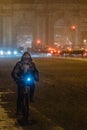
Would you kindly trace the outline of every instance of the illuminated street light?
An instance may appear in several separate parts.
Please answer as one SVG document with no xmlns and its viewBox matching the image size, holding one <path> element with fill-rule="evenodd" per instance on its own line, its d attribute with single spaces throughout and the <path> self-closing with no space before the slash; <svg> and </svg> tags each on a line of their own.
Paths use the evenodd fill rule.
<svg viewBox="0 0 87 130">
<path fill-rule="evenodd" d="M 71 31 L 69 32 L 71 32 L 72 42 L 74 47 L 77 47 L 78 45 L 78 29 L 77 25 L 74 25 L 74 24 L 70 26 Z"/>
<path fill-rule="evenodd" d="M 42 43 L 41 42 L 38 38 L 37 43 L 38 44 Z"/>
<path fill-rule="evenodd" d="M 76 26 L 74 25 L 72 25 L 71 28 L 74 32 L 76 30 Z"/>
</svg>

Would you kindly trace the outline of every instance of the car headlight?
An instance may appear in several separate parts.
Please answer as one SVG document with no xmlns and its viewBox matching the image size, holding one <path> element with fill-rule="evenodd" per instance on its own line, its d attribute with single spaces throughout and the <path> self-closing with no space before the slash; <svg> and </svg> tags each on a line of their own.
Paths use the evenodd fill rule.
<svg viewBox="0 0 87 130">
<path fill-rule="evenodd" d="M 11 55 L 11 51 L 7 51 L 7 54 L 10 55 Z"/>
</svg>

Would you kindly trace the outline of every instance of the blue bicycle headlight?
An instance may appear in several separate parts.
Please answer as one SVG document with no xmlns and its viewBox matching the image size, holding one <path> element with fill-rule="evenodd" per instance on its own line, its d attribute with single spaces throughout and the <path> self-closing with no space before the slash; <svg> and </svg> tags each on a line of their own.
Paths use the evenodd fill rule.
<svg viewBox="0 0 87 130">
<path fill-rule="evenodd" d="M 31 81 L 31 78 L 29 77 L 28 76 L 27 81 Z"/>
<path fill-rule="evenodd" d="M 30 74 L 26 74 L 22 77 L 24 77 L 23 80 L 24 78 L 23 82 L 28 85 L 32 84 L 34 81 L 34 77 Z"/>
<path fill-rule="evenodd" d="M 32 76 L 27 76 L 25 79 L 26 83 L 32 83 L 33 81 L 33 80 Z"/>
</svg>

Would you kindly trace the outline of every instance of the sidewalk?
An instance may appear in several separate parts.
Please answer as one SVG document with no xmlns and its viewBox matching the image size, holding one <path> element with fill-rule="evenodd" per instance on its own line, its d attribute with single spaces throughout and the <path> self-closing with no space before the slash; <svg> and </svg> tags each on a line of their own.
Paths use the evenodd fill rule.
<svg viewBox="0 0 87 130">
<path fill-rule="evenodd" d="M 16 120 L 10 119 L 8 116 L 7 112 L 3 109 L 1 105 L 0 106 L 0 130 L 20 130 L 20 126 L 17 125 L 19 124 L 16 124 Z"/>
<path fill-rule="evenodd" d="M 19 125 L 16 120 L 16 118 L 10 118 L 9 113 L 9 111 L 13 112 L 10 110 L 10 102 L 8 100 L 8 96 L 6 95 L 9 95 L 11 93 L 13 94 L 15 92 L 4 92 L 0 92 L 0 130 L 21 130 Z M 2 98 L 7 98 L 7 99 L 2 100 L 4 99 Z M 8 108 L 8 109 L 5 107 L 6 105 Z"/>
</svg>

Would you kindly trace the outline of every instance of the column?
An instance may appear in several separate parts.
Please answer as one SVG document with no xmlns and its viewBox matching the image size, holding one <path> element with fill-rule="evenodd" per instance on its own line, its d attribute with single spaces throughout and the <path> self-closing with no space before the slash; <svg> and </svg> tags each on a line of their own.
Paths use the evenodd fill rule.
<svg viewBox="0 0 87 130">
<path fill-rule="evenodd" d="M 46 25 L 45 26 L 46 30 L 45 28 L 46 40 L 46 44 L 53 44 L 54 42 L 54 22 L 52 21 L 54 21 L 51 14 L 47 14 L 49 15 L 46 15 Z"/>
<path fill-rule="evenodd" d="M 3 16 L 3 47 L 11 47 L 12 43 L 12 21 L 10 20 L 12 20 L 10 16 Z"/>
<path fill-rule="evenodd" d="M 34 31 L 33 35 L 35 44 L 36 44 L 37 44 L 37 40 L 41 40 L 40 41 L 39 47 L 42 48 L 45 46 L 46 40 L 45 41 L 46 37 L 45 32 L 45 25 L 46 27 L 45 22 L 46 21 L 44 16 L 42 13 L 41 15 L 39 14 L 35 16 L 37 17 L 33 19 L 36 21 L 33 25 L 34 29 L 32 30 Z M 36 46 L 37 46 L 38 45 L 36 45 Z"/>
<path fill-rule="evenodd" d="M 3 37 L 2 39 L 3 35 L 3 25 L 2 20 L 2 16 L 0 16 L 0 47 L 4 46 L 3 45 L 3 39 L 2 41 Z"/>
</svg>

